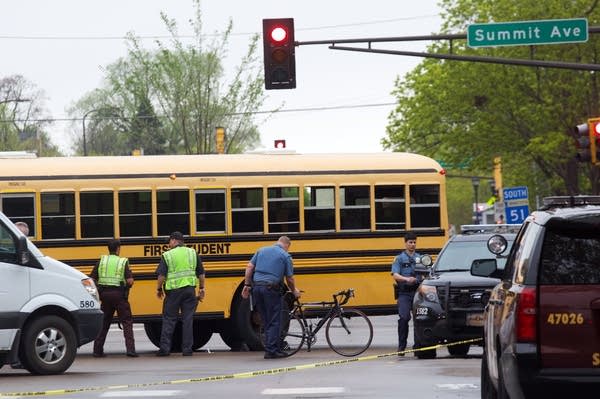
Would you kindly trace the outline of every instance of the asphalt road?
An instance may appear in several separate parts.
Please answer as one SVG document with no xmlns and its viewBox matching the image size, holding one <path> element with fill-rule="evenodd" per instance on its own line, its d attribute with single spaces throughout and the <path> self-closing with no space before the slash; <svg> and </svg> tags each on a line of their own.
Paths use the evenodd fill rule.
<svg viewBox="0 0 600 399">
<path fill-rule="evenodd" d="M 452 358 L 445 349 L 439 349 L 437 360 L 419 360 L 411 354 L 401 358 L 396 355 L 396 316 L 372 317 L 374 328 L 374 340 L 370 349 L 358 358 L 343 358 L 327 347 L 324 332 L 319 333 L 317 347 L 310 352 L 302 350 L 291 358 L 264 360 L 261 352 L 232 352 L 216 334 L 207 345 L 191 357 L 184 357 L 177 353 L 165 358 L 155 358 L 156 348 L 148 341 L 141 325 L 135 325 L 136 345 L 140 358 L 126 358 L 121 330 L 112 328 L 105 346 L 106 358 L 93 358 L 91 343 L 80 348 L 76 361 L 64 375 L 52 376 L 33 376 L 24 371 L 6 366 L 0 370 L 0 397 L 105 398 L 109 397 L 238 398 L 474 398 L 480 397 L 479 383 L 481 348 L 473 346 L 467 358 Z"/>
</svg>

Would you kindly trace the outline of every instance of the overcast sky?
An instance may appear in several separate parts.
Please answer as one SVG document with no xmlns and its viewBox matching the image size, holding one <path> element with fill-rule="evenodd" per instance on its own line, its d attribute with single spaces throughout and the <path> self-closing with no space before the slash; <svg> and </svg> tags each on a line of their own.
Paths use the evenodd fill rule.
<svg viewBox="0 0 600 399">
<path fill-rule="evenodd" d="M 160 17 L 161 10 L 177 21 L 181 35 L 191 35 L 191 29 L 188 21 L 193 15 L 193 2 L 188 0 L 20 0 L 3 2 L 0 17 L 0 77 L 20 74 L 46 92 L 51 117 L 60 119 L 67 117 L 65 109 L 88 92 L 101 85 L 103 67 L 126 55 L 125 34 L 131 32 L 143 37 L 167 35 Z M 395 102 L 391 95 L 396 77 L 403 76 L 421 62 L 421 58 L 330 50 L 323 46 L 299 46 L 296 51 L 297 89 L 267 91 L 268 97 L 263 109 L 268 110 L 282 104 L 287 110 L 348 107 L 344 109 L 280 113 L 260 126 L 262 146 L 272 148 L 274 139 L 285 139 L 289 148 L 303 153 L 320 152 L 374 152 L 383 150 L 379 142 L 384 135 L 392 105 L 377 105 Z M 261 32 L 263 18 L 294 17 L 297 41 L 423 35 L 439 32 L 441 21 L 437 0 L 303 0 L 202 0 L 204 33 L 209 34 L 223 30 L 231 17 L 234 26 L 226 65 L 237 65 L 248 44 L 250 33 Z M 57 122 L 52 130 L 53 140 L 68 151 L 73 130 L 68 122 Z M 377 48 L 423 51 L 427 42 L 378 44 Z M 144 47 L 153 48 L 153 39 L 143 40 Z"/>
</svg>

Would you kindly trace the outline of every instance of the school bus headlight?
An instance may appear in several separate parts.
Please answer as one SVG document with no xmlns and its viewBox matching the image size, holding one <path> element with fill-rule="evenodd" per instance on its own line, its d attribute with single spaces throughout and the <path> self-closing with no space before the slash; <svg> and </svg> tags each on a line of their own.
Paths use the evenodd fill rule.
<svg viewBox="0 0 600 399">
<path fill-rule="evenodd" d="M 418 289 L 418 294 L 423 298 L 430 302 L 438 302 L 437 290 L 436 287 L 432 286 L 426 285 L 421 284 Z"/>
<path fill-rule="evenodd" d="M 97 288 L 94 283 L 93 279 L 89 278 L 81 280 L 84 287 L 96 301 L 99 301 L 99 297 Z"/>
</svg>

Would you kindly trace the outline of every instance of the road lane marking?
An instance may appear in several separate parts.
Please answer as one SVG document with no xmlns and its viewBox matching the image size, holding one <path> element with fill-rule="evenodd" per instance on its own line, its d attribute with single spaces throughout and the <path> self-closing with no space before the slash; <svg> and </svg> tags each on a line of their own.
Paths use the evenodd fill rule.
<svg viewBox="0 0 600 399">
<path fill-rule="evenodd" d="M 98 396 L 101 397 L 107 398 L 126 397 L 157 397 L 176 396 L 181 395 L 185 393 L 185 391 L 177 390 L 152 390 L 146 391 L 119 391 L 105 392 Z"/>
<path fill-rule="evenodd" d="M 465 383 L 456 383 L 454 384 L 450 383 L 446 383 L 444 384 L 435 384 L 436 388 L 440 389 L 441 390 L 475 390 L 480 388 L 475 384 Z"/>
<path fill-rule="evenodd" d="M 264 389 L 260 394 L 267 395 L 312 395 L 316 394 L 320 395 L 329 394 L 339 394 L 345 392 L 345 388 L 341 387 L 305 387 L 303 388 L 274 388 Z"/>
</svg>

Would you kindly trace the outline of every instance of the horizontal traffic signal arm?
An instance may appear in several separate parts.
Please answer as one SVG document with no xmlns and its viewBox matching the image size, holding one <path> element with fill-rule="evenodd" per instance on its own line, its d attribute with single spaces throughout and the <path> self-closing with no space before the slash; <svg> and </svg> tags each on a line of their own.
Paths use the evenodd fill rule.
<svg viewBox="0 0 600 399">
<path fill-rule="evenodd" d="M 447 34 L 397 37 L 363 38 L 335 40 L 301 41 L 295 42 L 296 46 L 309 45 L 329 45 L 329 49 L 361 52 L 396 55 L 464 61 L 511 65 L 553 68 L 575 70 L 600 71 L 600 64 L 574 63 L 570 62 L 507 58 L 463 55 L 451 54 L 444 54 L 404 51 L 377 49 L 371 47 L 375 43 L 414 41 L 433 41 L 446 40 L 450 41 L 450 49 L 454 40 L 467 40 L 467 33 L 460 33 L 458 34 Z M 367 43 L 367 48 L 339 46 L 343 44 L 353 44 L 356 43 Z M 596 34 L 600 33 L 600 26 L 593 26 L 588 28 L 588 34 Z"/>
</svg>

